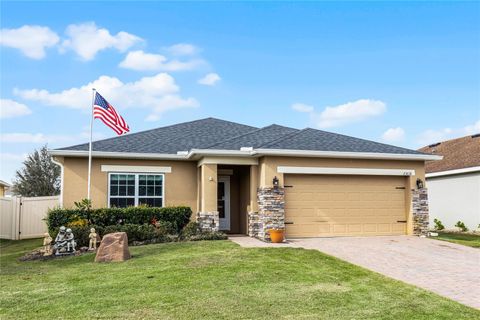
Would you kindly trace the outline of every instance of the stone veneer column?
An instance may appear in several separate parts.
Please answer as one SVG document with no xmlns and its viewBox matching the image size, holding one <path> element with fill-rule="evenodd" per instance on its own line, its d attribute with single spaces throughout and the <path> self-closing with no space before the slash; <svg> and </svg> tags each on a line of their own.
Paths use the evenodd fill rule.
<svg viewBox="0 0 480 320">
<path fill-rule="evenodd" d="M 211 232 L 215 231 L 219 231 L 219 214 L 216 210 L 212 212 L 198 212 L 197 215 L 196 219 L 199 224 L 201 230 L 204 231 Z"/>
<path fill-rule="evenodd" d="M 257 189 L 258 212 L 250 212 L 248 224 L 249 228 L 249 236 L 257 238 L 264 241 L 270 241 L 270 236 L 268 230 L 275 228 L 284 229 L 285 225 L 284 194 L 284 188 L 280 187 L 261 187 Z"/>
<path fill-rule="evenodd" d="M 427 235 L 429 228 L 429 216 L 428 197 L 427 188 L 420 189 L 412 189 L 412 199 L 413 221 L 413 235 Z"/>
</svg>

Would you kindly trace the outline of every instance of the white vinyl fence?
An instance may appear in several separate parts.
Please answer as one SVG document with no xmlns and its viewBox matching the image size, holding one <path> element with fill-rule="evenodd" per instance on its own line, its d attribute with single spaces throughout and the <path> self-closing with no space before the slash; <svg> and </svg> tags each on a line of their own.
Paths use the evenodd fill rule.
<svg viewBox="0 0 480 320">
<path fill-rule="evenodd" d="M 43 237 L 43 235 L 47 230 L 46 222 L 43 220 L 46 216 L 49 209 L 59 206 L 59 196 L 52 196 L 48 197 L 4 197 L 0 198 L 0 238 L 16 240 L 23 239 Z"/>
</svg>

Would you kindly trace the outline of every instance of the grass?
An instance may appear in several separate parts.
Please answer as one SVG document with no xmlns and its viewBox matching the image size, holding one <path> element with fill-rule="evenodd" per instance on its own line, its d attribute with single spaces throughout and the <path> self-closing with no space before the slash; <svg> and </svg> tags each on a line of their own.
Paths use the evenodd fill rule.
<svg viewBox="0 0 480 320">
<path fill-rule="evenodd" d="M 58 318 L 77 319 L 264 319 L 480 319 L 480 311 L 465 306 L 421 289 L 390 279 L 316 251 L 291 248 L 242 248 L 229 241 L 192 242 L 160 244 L 129 248 L 134 258 L 124 263 L 98 264 L 93 262 L 94 254 L 44 261 L 18 262 L 17 257 L 40 244 L 40 240 L 0 241 L 1 258 L 0 287 L 0 319 L 54 319 Z"/>
<path fill-rule="evenodd" d="M 472 247 L 476 248 L 480 248 L 480 235 L 476 234 L 456 233 L 440 232 L 442 231 L 438 232 L 438 237 L 432 237 L 432 239 L 436 239 L 441 240 Z"/>
</svg>

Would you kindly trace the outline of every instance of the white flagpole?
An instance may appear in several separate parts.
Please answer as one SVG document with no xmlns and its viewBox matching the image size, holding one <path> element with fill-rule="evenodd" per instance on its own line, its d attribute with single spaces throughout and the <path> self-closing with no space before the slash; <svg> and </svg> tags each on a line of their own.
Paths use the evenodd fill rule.
<svg viewBox="0 0 480 320">
<path fill-rule="evenodd" d="M 90 200 L 91 198 L 91 173 L 92 153 L 92 143 L 93 123 L 93 111 L 96 93 L 96 89 L 92 87 L 92 103 L 91 108 L 90 129 L 90 135 L 89 148 L 88 169 L 88 184 L 87 199 Z"/>
</svg>

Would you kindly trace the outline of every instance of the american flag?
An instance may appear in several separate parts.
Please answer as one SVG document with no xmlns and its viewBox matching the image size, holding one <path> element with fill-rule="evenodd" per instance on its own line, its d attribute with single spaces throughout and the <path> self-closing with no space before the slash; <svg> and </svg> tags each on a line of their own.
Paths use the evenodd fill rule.
<svg viewBox="0 0 480 320">
<path fill-rule="evenodd" d="M 108 103 L 97 91 L 96 93 L 94 102 L 93 117 L 99 119 L 105 123 L 109 127 L 117 133 L 117 135 L 121 135 L 130 131 L 128 124 L 125 121 L 116 111 L 113 106 Z"/>
</svg>

